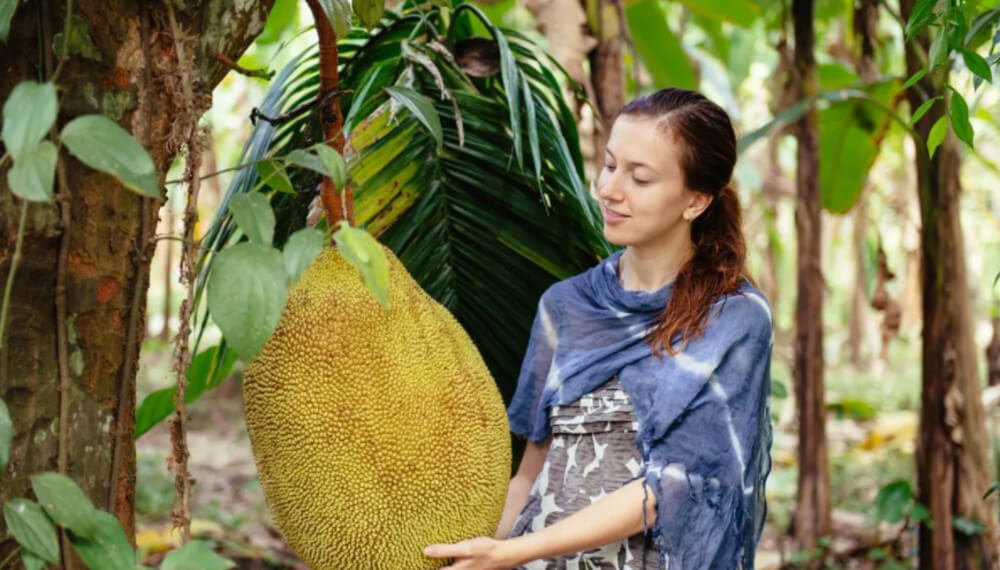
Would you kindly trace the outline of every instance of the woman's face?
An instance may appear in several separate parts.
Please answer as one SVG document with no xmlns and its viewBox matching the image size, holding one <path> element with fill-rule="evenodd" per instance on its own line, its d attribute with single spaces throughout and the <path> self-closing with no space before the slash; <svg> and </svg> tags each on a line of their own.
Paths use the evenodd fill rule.
<svg viewBox="0 0 1000 570">
<path fill-rule="evenodd" d="M 686 189 L 680 163 L 680 141 L 666 135 L 655 119 L 621 114 L 615 121 L 606 147 L 605 164 L 598 177 L 597 189 L 604 221 L 604 235 L 611 243 L 622 245 L 645 245 L 673 239 L 680 231 L 690 235 L 690 223 L 711 201 L 710 195 Z"/>
</svg>

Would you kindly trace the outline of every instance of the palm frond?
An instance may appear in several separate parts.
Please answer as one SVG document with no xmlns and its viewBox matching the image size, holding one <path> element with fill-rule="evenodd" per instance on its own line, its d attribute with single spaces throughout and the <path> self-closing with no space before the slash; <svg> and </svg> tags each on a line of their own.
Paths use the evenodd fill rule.
<svg viewBox="0 0 1000 570">
<path fill-rule="evenodd" d="M 455 315 L 477 345 L 507 402 L 512 396 L 540 294 L 553 283 L 582 271 L 613 251 L 601 232 L 599 209 L 586 191 L 575 121 L 561 94 L 565 84 L 582 98 L 582 92 L 558 65 L 520 34 L 494 27 L 475 6 L 461 4 L 451 12 L 447 29 L 438 8 L 390 12 L 371 33 L 356 29 L 340 42 L 340 88 L 352 91 L 340 98 L 348 138 L 345 156 L 355 188 L 355 221 L 392 249 L 423 289 Z M 296 196 L 259 187 L 256 168 L 249 166 L 236 175 L 207 231 L 198 263 L 197 300 L 206 286 L 215 253 L 241 239 L 227 207 L 233 195 L 254 191 L 266 192 L 277 217 L 274 244 L 280 248 L 290 234 L 303 226 L 319 180 L 312 170 L 289 168 Z M 258 121 L 240 157 L 241 164 L 283 155 L 319 142 L 323 131 L 310 113 L 278 126 Z M 318 62 L 315 46 L 300 55 L 276 77 L 259 110 L 274 117 L 316 98 L 318 87 Z M 498 48 L 500 73 L 493 77 L 469 77 L 455 61 L 455 46 L 471 39 L 469 19 L 478 18 L 490 32 Z M 411 113 L 393 104 L 384 88 L 404 84 L 432 102 L 442 128 L 443 144 L 439 149 L 430 133 Z M 198 325 L 198 341 L 206 325 L 207 312 Z"/>
</svg>

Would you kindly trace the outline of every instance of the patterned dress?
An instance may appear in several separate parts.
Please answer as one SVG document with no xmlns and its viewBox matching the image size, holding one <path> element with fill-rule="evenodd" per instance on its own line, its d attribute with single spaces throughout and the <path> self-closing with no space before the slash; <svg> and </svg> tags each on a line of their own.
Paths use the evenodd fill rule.
<svg viewBox="0 0 1000 570">
<path fill-rule="evenodd" d="M 526 505 L 512 526 L 510 538 L 538 531 L 582 509 L 621 487 L 624 482 L 639 475 L 642 465 L 641 456 L 635 442 L 637 425 L 631 403 L 616 376 L 570 405 L 552 407 L 550 414 L 553 437 L 544 465 L 533 485 Z M 624 540 L 578 553 L 533 561 L 521 566 L 515 570 L 657 570 L 658 551 L 652 543 L 651 530 L 645 537 L 641 531 Z"/>
</svg>

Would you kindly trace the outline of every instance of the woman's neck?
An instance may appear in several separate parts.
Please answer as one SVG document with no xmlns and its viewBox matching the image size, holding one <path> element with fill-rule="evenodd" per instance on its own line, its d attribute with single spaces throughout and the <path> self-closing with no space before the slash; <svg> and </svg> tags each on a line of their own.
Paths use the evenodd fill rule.
<svg viewBox="0 0 1000 570">
<path fill-rule="evenodd" d="M 677 275 L 690 256 L 693 251 L 693 245 L 687 235 L 686 239 L 672 246 L 645 247 L 629 245 L 619 259 L 619 280 L 624 290 L 656 291 L 675 279 Z"/>
</svg>

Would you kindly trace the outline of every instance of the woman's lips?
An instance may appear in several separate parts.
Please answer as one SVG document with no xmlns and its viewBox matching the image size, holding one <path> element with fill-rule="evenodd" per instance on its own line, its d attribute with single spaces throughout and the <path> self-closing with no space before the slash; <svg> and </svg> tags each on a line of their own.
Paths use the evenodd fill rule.
<svg viewBox="0 0 1000 570">
<path fill-rule="evenodd" d="M 621 223 L 631 217 L 629 216 L 623 215 L 612 211 L 602 206 L 602 213 L 605 221 L 610 224 L 614 224 Z"/>
</svg>

